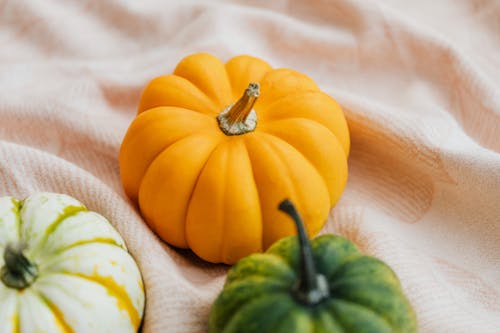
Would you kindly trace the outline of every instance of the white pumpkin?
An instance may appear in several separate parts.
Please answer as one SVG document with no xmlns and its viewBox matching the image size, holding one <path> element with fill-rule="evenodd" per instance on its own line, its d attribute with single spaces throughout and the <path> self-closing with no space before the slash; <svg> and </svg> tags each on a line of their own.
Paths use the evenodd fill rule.
<svg viewBox="0 0 500 333">
<path fill-rule="evenodd" d="M 75 199 L 66 195 L 50 193 L 37 193 L 21 201 L 11 197 L 0 197 L 0 333 L 69 333 L 120 333 L 137 332 L 143 316 L 145 298 L 143 284 L 138 267 L 127 251 L 123 239 L 102 215 L 87 210 L 85 206 Z"/>
</svg>

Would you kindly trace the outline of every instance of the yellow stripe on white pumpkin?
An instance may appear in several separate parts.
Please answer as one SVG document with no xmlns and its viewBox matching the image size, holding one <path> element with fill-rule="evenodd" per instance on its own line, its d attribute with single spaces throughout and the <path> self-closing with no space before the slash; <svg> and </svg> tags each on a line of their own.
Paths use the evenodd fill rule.
<svg viewBox="0 0 500 333">
<path fill-rule="evenodd" d="M 1 197 L 0 200 L 0 251 L 2 252 L 3 248 L 10 242 L 17 242 L 19 239 L 19 217 L 18 217 L 20 202 L 12 197 Z M 3 266 L 3 257 L 0 262 Z"/>
<path fill-rule="evenodd" d="M 29 246 L 28 253 L 36 253 L 53 229 L 66 218 L 80 211 L 86 210 L 85 206 L 75 199 L 67 195 L 59 194 L 38 193 L 29 197 L 22 203 L 21 214 L 21 232 L 22 238 L 29 241 Z"/>
<path fill-rule="evenodd" d="M 22 292 L 18 292 L 18 302 L 19 324 L 18 322 L 19 333 L 43 333 L 47 332 L 56 333 L 74 333 L 68 326 L 64 318 L 59 317 L 56 313 L 54 313 L 51 307 L 38 292 L 31 290 L 25 290 Z M 16 328 L 11 332 L 16 332 Z"/>
<path fill-rule="evenodd" d="M 42 254 L 45 259 L 57 252 L 63 251 L 68 248 L 91 242 L 100 242 L 111 243 L 126 249 L 124 241 L 117 231 L 113 228 L 103 216 L 94 212 L 86 211 L 82 211 L 66 219 L 58 225 L 58 227 L 49 235 L 37 254 L 34 255 L 36 259 L 38 253 Z"/>
<path fill-rule="evenodd" d="M 18 326 L 19 321 L 18 312 L 17 291 L 7 288 L 1 283 L 0 284 L 0 332 L 4 333 L 8 333 L 15 332 Z"/>
<path fill-rule="evenodd" d="M 112 244 L 100 243 L 89 243 L 74 247 L 60 253 L 59 255 L 55 256 L 40 266 L 40 270 L 45 274 L 60 273 L 70 274 L 82 277 L 109 285 L 113 289 L 115 294 L 120 294 L 121 304 L 129 304 L 134 309 L 128 309 L 132 317 L 137 318 L 141 315 L 144 304 L 144 299 L 138 291 L 142 291 L 143 287 L 140 273 L 131 256 L 124 253 L 122 248 Z"/>
<path fill-rule="evenodd" d="M 36 289 L 51 306 L 56 309 L 60 318 L 64 318 L 64 322 L 76 333 L 114 333 L 118 332 L 123 333 L 132 333 L 136 332 L 141 320 L 131 316 L 129 305 L 124 303 L 120 295 L 115 292 L 112 286 L 106 285 L 99 281 L 83 277 L 65 274 L 48 274 L 40 277 L 36 284 Z"/>
</svg>

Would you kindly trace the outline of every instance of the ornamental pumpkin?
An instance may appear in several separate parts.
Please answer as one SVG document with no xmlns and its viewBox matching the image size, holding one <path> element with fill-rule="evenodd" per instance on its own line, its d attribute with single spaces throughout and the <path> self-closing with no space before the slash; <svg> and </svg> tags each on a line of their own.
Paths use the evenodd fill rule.
<svg viewBox="0 0 500 333">
<path fill-rule="evenodd" d="M 137 265 L 127 251 L 123 239 L 104 217 L 88 210 L 75 199 L 66 195 L 50 193 L 37 193 L 21 201 L 11 197 L 0 197 L 0 320 L 2 333 L 72 332 L 79 333 L 128 333 L 137 332 L 141 322 L 145 300 L 142 280 Z"/>
<path fill-rule="evenodd" d="M 153 79 L 142 93 L 137 116 L 130 126 L 122 142 L 119 160 L 122 183 L 126 194 L 137 203 L 146 222 L 163 240 L 176 247 L 189 248 L 206 261 L 232 264 L 246 255 L 264 250 L 278 239 L 295 232 L 274 209 L 282 197 L 289 197 L 295 201 L 307 220 L 306 228 L 310 234 L 318 233 L 345 186 L 347 175 L 347 158 L 350 144 L 348 128 L 343 112 L 335 100 L 319 90 L 318 86 L 307 76 L 290 69 L 272 69 L 266 62 L 251 56 L 236 56 L 225 64 L 213 55 L 199 53 L 187 57 L 179 63 L 172 74 Z"/>
<path fill-rule="evenodd" d="M 307 237 L 300 218 L 292 203 L 286 200 L 280 204 L 280 209 L 292 217 L 298 230 L 298 235 L 285 238 L 272 245 L 265 254 L 254 254 L 239 261 L 228 273 L 224 288 L 212 307 L 209 320 L 209 333 L 216 333 L 328 333 L 412 333 L 417 332 L 415 313 L 401 289 L 400 283 L 394 272 L 383 262 L 373 257 L 363 255 L 351 241 L 331 234 L 318 237 L 310 242 Z"/>
</svg>

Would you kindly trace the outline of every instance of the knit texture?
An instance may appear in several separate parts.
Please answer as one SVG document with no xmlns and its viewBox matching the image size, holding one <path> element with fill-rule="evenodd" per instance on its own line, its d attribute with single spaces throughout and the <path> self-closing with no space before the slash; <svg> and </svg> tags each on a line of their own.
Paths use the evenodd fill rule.
<svg viewBox="0 0 500 333">
<path fill-rule="evenodd" d="M 385 260 L 399 276 L 404 289 L 416 311 L 421 332 L 500 333 L 500 3 L 496 0 L 458 0 L 382 1 L 344 0 L 162 1 L 108 0 L 58 1 L 0 0 L 0 195 L 24 197 L 38 190 L 70 194 L 109 219 L 122 235 L 144 276 L 147 298 L 143 333 L 183 332 L 188 333 L 205 332 L 211 304 L 223 286 L 228 267 L 205 263 L 188 251 L 172 249 L 151 232 L 121 188 L 118 161 L 120 143 L 136 113 L 140 92 L 151 78 L 170 73 L 183 56 L 200 51 L 214 53 L 224 61 L 238 54 L 250 54 L 264 59 L 275 67 L 289 67 L 307 74 L 342 105 L 347 116 L 352 141 L 347 188 L 321 233 L 333 232 L 351 239 L 366 253 Z"/>
</svg>

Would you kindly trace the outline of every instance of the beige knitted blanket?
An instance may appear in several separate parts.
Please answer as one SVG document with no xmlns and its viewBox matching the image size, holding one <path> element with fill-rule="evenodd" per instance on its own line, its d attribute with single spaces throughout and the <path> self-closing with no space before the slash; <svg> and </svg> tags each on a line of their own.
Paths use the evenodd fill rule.
<svg viewBox="0 0 500 333">
<path fill-rule="evenodd" d="M 35 191 L 52 191 L 70 194 L 111 220 L 123 236 L 142 271 L 148 296 L 143 331 L 147 333 L 181 332 L 188 333 L 205 332 L 211 304 L 222 287 L 228 268 L 203 262 L 189 252 L 176 250 L 163 243 L 150 231 L 121 188 L 118 163 L 119 144 L 135 114 L 141 90 L 152 77 L 171 72 L 179 60 L 192 52 L 210 52 L 225 60 L 237 54 L 249 54 L 263 58 L 275 67 L 289 67 L 308 74 L 344 107 L 351 132 L 352 148 L 349 160 L 349 180 L 345 191 L 322 232 L 334 232 L 355 241 L 364 252 L 383 259 L 396 271 L 416 311 L 421 332 L 500 333 L 500 3 L 496 0 L 461 0 L 379 1 L 347 0 L 157 1 L 109 0 L 60 1 L 0 0 L 0 194 L 22 198 Z"/>
</svg>

